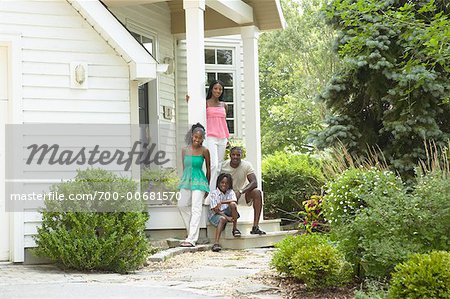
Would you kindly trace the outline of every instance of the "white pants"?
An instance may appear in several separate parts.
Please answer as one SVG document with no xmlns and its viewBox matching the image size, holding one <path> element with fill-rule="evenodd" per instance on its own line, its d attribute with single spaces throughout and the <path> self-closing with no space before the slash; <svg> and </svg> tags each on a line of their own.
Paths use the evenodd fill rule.
<svg viewBox="0 0 450 299">
<path fill-rule="evenodd" d="M 202 206 L 205 192 L 198 190 L 194 190 L 180 189 L 180 199 L 178 202 L 178 207 L 187 231 L 188 235 L 185 241 L 195 245 L 198 239 L 199 235 L 200 223 L 202 210 Z"/>
<path fill-rule="evenodd" d="M 210 153 L 211 168 L 210 191 L 214 191 L 216 188 L 217 179 L 220 173 L 221 168 L 221 164 L 224 160 L 224 156 L 226 148 L 227 142 L 227 138 L 207 137 L 206 140 L 206 146 Z"/>
</svg>

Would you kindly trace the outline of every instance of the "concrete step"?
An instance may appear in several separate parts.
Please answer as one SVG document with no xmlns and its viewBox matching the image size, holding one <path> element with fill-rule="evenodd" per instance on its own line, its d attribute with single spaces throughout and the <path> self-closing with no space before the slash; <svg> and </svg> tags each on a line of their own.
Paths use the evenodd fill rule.
<svg viewBox="0 0 450 299">
<path fill-rule="evenodd" d="M 259 225 L 260 229 L 266 232 L 277 232 L 281 230 L 280 225 L 281 219 L 275 219 L 271 220 L 266 220 L 260 221 Z M 242 221 L 238 218 L 237 227 L 242 235 L 250 235 L 250 232 L 253 226 L 253 221 Z M 207 236 L 210 240 L 214 240 L 216 228 L 208 222 L 207 229 Z M 221 236 L 227 238 L 233 238 L 232 231 L 232 223 L 227 223 L 225 230 Z"/>
<path fill-rule="evenodd" d="M 227 249 L 240 249 L 257 248 L 273 246 L 278 242 L 284 239 L 286 236 L 291 235 L 298 233 L 298 230 L 292 230 L 288 231 L 283 231 L 269 232 L 265 235 L 243 235 L 239 238 L 229 237 L 221 237 L 219 241 L 222 248 Z M 210 239 L 211 243 L 213 243 L 214 239 Z"/>
</svg>

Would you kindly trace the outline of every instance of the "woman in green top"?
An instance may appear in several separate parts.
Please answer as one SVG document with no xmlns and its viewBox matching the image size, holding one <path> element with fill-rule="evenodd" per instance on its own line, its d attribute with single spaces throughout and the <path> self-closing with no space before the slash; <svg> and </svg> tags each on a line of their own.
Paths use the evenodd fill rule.
<svg viewBox="0 0 450 299">
<path fill-rule="evenodd" d="M 207 195 L 209 191 L 210 169 L 210 154 L 208 149 L 202 145 L 205 135 L 205 129 L 201 124 L 197 123 L 192 126 L 186 137 L 187 146 L 182 150 L 183 174 L 180 184 L 180 198 L 178 206 L 188 234 L 187 238 L 179 245 L 183 247 L 194 247 L 198 239 L 203 200 Z M 204 162 L 206 165 L 206 176 L 202 169 Z"/>
</svg>

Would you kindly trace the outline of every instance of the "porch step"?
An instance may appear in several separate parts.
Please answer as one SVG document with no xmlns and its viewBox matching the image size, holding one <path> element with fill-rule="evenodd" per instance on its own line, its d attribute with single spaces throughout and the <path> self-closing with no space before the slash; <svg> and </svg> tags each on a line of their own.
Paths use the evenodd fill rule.
<svg viewBox="0 0 450 299">
<path fill-rule="evenodd" d="M 259 225 L 260 229 L 266 232 L 277 232 L 281 231 L 280 226 L 281 219 L 275 219 L 271 220 L 264 220 L 260 221 Z M 253 226 L 253 221 L 242 221 L 238 220 L 237 227 L 242 234 L 243 235 L 250 235 L 250 232 Z M 226 238 L 234 238 L 232 234 L 232 223 L 227 223 L 226 227 L 224 232 L 222 232 L 221 238 L 225 237 Z M 210 240 L 214 240 L 216 228 L 208 222 L 207 229 L 207 236 Z"/>
<path fill-rule="evenodd" d="M 265 220 L 260 221 L 259 225 L 260 229 L 266 232 L 266 235 L 254 235 L 250 234 L 253 225 L 253 221 L 243 221 L 239 219 L 237 225 L 237 227 L 243 236 L 235 238 L 232 234 L 232 224 L 228 222 L 224 231 L 221 235 L 219 242 L 222 248 L 227 249 L 242 249 L 266 247 L 272 246 L 286 237 L 286 236 L 296 234 L 298 230 L 281 231 L 280 222 L 281 224 L 281 219 Z M 214 243 L 216 227 L 209 224 L 207 226 L 207 235 L 211 243 Z"/>
<path fill-rule="evenodd" d="M 257 248 L 273 246 L 278 242 L 284 239 L 286 236 L 291 235 L 298 233 L 298 230 L 292 230 L 288 231 L 281 231 L 269 232 L 265 235 L 243 235 L 237 238 L 231 237 L 221 237 L 219 241 L 222 248 L 227 249 L 240 249 Z M 214 239 L 210 239 L 211 243 Z"/>
</svg>

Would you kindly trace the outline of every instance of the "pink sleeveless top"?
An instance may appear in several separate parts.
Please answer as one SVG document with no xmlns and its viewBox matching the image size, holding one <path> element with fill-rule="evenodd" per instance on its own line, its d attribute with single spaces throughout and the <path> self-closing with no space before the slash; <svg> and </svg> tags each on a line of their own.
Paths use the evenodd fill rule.
<svg viewBox="0 0 450 299">
<path fill-rule="evenodd" d="M 220 138 L 229 138 L 229 133 L 226 121 L 226 112 L 224 106 L 220 106 L 216 107 L 209 106 L 206 108 L 207 124 L 207 136 L 215 137 Z"/>
</svg>

